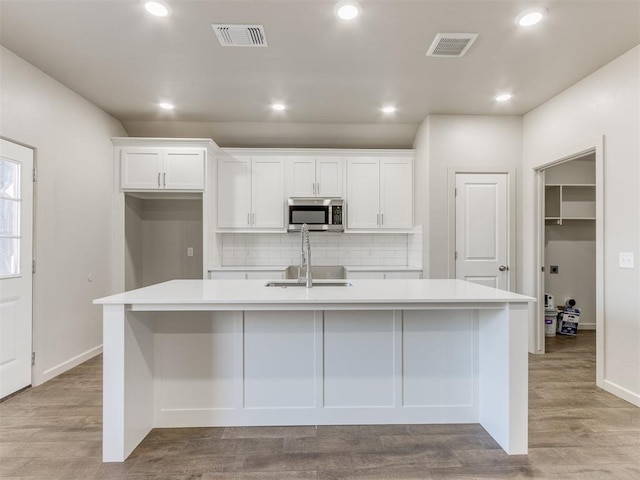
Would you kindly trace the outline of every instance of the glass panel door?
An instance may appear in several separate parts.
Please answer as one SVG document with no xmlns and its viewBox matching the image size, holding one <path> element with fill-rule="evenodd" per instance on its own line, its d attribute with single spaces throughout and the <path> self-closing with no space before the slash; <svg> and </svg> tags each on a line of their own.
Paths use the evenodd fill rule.
<svg viewBox="0 0 640 480">
<path fill-rule="evenodd" d="M 8 160 L 0 160 L 0 277 L 15 276 L 20 275 L 20 211 L 21 207 L 20 186 L 20 178 L 21 170 L 18 163 Z"/>
</svg>

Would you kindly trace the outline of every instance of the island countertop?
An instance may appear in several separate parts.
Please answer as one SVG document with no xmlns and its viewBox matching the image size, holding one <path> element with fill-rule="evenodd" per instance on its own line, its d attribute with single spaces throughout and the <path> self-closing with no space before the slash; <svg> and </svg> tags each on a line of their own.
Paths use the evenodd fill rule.
<svg viewBox="0 0 640 480">
<path fill-rule="evenodd" d="M 259 309 L 276 310 L 284 308 L 308 310 L 320 306 L 324 309 L 341 308 L 360 308 L 369 305 L 379 308 L 385 305 L 392 307 L 422 306 L 454 303 L 463 304 L 493 304 L 534 302 L 535 298 L 459 280 L 436 279 L 382 280 L 356 280 L 348 281 L 353 285 L 344 287 L 315 286 L 309 289 L 302 287 L 267 287 L 265 280 L 228 281 L 222 280 L 174 280 L 98 299 L 93 303 L 105 305 L 126 305 L 135 310 L 154 310 L 154 305 L 164 308 L 218 310 L 225 309 L 236 310 Z M 317 283 L 330 282 L 318 279 Z M 297 283 L 293 280 L 287 283 Z"/>
</svg>

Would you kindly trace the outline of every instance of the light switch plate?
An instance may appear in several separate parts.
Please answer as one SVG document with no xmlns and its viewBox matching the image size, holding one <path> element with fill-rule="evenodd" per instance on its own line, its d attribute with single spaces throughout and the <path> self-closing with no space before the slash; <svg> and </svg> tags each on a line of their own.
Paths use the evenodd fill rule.
<svg viewBox="0 0 640 480">
<path fill-rule="evenodd" d="M 620 252 L 619 255 L 619 267 L 622 268 L 633 269 L 634 267 L 634 253 L 630 252 Z"/>
</svg>

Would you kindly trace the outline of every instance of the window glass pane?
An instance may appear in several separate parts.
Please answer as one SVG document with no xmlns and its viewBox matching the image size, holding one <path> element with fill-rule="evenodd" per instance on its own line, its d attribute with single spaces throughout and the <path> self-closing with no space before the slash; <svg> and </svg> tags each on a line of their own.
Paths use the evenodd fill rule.
<svg viewBox="0 0 640 480">
<path fill-rule="evenodd" d="M 14 162 L 0 159 L 0 197 L 19 198 L 20 172 L 19 165 Z"/>
<path fill-rule="evenodd" d="M 0 198 L 0 236 L 20 236 L 19 223 L 19 201 Z"/>
<path fill-rule="evenodd" d="M 15 275 L 20 273 L 20 265 L 19 239 L 13 238 L 0 238 L 0 276 Z"/>
</svg>

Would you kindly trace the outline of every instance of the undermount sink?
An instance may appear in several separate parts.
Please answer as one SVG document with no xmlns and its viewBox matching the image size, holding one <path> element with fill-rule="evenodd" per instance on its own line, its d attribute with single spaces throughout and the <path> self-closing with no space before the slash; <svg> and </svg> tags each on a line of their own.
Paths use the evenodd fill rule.
<svg viewBox="0 0 640 480">
<path fill-rule="evenodd" d="M 322 281 L 320 282 L 313 282 L 311 287 L 350 287 L 354 285 L 351 282 L 347 281 Z M 266 287 L 278 287 L 282 288 L 295 287 L 306 287 L 306 283 L 301 282 L 272 281 L 265 284 Z"/>
<path fill-rule="evenodd" d="M 313 279 L 346 279 L 346 273 L 343 266 L 313 266 L 312 264 L 311 271 Z M 297 279 L 299 267 L 298 265 L 290 265 L 286 271 L 286 279 Z M 304 277 L 305 267 L 302 267 L 302 273 Z"/>
</svg>

